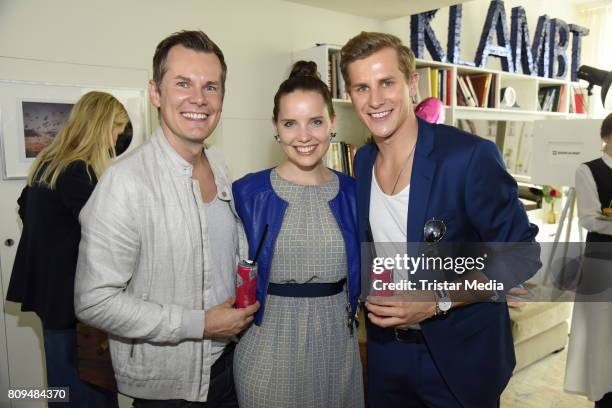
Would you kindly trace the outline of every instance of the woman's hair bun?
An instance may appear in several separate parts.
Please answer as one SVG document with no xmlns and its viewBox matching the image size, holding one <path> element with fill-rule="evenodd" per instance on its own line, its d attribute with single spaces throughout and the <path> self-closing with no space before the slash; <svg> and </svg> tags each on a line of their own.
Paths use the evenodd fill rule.
<svg viewBox="0 0 612 408">
<path fill-rule="evenodd" d="M 289 79 L 296 77 L 311 77 L 320 78 L 317 70 L 317 64 L 312 61 L 305 61 L 301 60 L 296 62 L 293 66 L 290 74 Z"/>
</svg>

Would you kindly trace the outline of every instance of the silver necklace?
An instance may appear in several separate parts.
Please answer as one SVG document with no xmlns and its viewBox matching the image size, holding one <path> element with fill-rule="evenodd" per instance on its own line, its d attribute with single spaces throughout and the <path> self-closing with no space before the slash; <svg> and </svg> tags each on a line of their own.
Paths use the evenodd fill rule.
<svg viewBox="0 0 612 408">
<path fill-rule="evenodd" d="M 406 168 L 415 150 L 416 146 L 416 141 L 405 162 L 399 172 L 396 178 L 392 191 L 390 195 L 393 195 L 403 172 Z"/>
</svg>

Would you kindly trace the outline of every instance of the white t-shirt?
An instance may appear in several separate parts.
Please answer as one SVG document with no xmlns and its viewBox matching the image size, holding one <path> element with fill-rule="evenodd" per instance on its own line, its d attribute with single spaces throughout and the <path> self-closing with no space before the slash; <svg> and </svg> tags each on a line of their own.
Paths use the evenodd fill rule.
<svg viewBox="0 0 612 408">
<path fill-rule="evenodd" d="M 235 257 L 238 239 L 234 216 L 229 206 L 229 202 L 221 200 L 217 195 L 211 203 L 203 203 L 202 208 L 207 220 L 210 245 L 210 253 L 212 265 L 211 287 L 204 292 L 207 309 L 222 303 L 235 294 Z M 213 362 L 217 360 L 230 340 L 225 338 L 223 339 L 212 339 L 211 344 L 211 354 Z"/>
<path fill-rule="evenodd" d="M 369 219 L 377 257 L 394 257 L 398 254 L 403 255 L 406 249 L 407 235 L 407 222 L 410 185 L 408 185 L 401 191 L 394 195 L 388 195 L 384 193 L 378 184 L 373 167 L 371 187 Z M 393 271 L 394 282 L 408 279 L 407 271 Z"/>
<path fill-rule="evenodd" d="M 398 254 L 402 255 L 406 252 L 407 234 L 408 207 L 410 192 L 410 184 L 395 195 L 388 195 L 384 193 L 378 184 L 373 166 L 372 173 L 369 219 L 377 257 L 394 257 Z M 393 270 L 393 280 L 397 283 L 403 280 L 410 280 L 409 272 L 405 270 Z M 421 329 L 420 324 L 413 324 L 408 328 L 419 330 Z"/>
</svg>

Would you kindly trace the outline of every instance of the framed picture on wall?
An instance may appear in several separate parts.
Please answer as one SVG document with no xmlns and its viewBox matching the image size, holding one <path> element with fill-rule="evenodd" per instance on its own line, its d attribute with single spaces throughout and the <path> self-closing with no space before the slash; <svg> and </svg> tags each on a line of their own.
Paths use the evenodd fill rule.
<svg viewBox="0 0 612 408">
<path fill-rule="evenodd" d="M 46 148 L 54 139 L 67 121 L 75 101 L 39 100 L 20 100 L 18 110 L 20 114 L 18 116 L 18 126 L 20 139 L 20 154 L 21 158 L 26 160 L 35 159 L 42 149 Z"/>
<path fill-rule="evenodd" d="M 50 144 L 66 122 L 74 105 L 83 94 L 94 90 L 109 93 L 117 98 L 125 107 L 130 117 L 130 149 L 144 140 L 147 124 L 145 89 L 89 87 L 83 86 L 0 80 L 0 158 L 2 166 L 2 175 L 4 179 L 21 179 L 26 178 L 31 165 L 40 151 Z"/>
</svg>

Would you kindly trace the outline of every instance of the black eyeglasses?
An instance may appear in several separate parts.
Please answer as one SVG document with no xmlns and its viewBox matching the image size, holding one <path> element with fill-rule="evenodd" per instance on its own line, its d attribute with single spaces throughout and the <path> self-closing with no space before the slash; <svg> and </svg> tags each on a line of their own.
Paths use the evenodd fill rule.
<svg viewBox="0 0 612 408">
<path fill-rule="evenodd" d="M 446 227 L 445 223 L 441 220 L 439 220 L 432 218 L 425 223 L 423 231 L 424 233 L 424 238 L 425 242 L 430 243 L 435 243 L 440 241 L 445 235 L 446 231 Z"/>
</svg>

